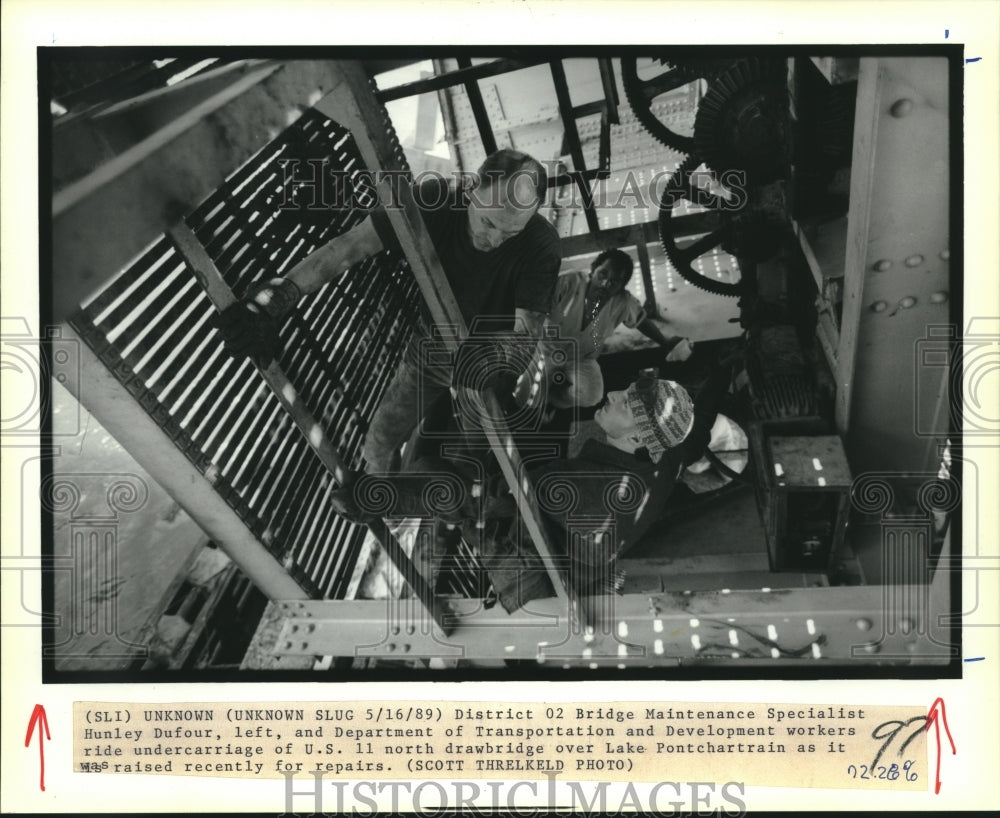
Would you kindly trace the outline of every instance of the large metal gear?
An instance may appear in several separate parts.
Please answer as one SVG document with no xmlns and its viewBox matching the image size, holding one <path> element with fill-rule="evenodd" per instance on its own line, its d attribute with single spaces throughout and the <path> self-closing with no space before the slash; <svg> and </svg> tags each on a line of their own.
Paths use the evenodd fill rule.
<svg viewBox="0 0 1000 818">
<path fill-rule="evenodd" d="M 709 166 L 718 172 L 733 170 L 745 171 L 749 184 L 760 184 L 787 177 L 790 160 L 790 137 L 791 127 L 786 81 L 787 67 L 784 60 L 742 59 L 715 76 L 699 106 L 695 120 L 694 137 L 697 152 Z"/>
<path fill-rule="evenodd" d="M 710 79 L 730 65 L 732 60 L 699 59 L 662 61 L 668 66 L 667 70 L 655 77 L 645 80 L 639 78 L 637 69 L 638 57 L 621 59 L 622 80 L 626 97 L 634 114 L 652 136 L 666 146 L 681 153 L 692 153 L 695 146 L 695 138 L 678 134 L 666 126 L 652 111 L 652 105 L 656 97 L 700 79 Z"/>
<path fill-rule="evenodd" d="M 660 200 L 658 219 L 660 238 L 666 254 L 679 274 L 693 285 L 710 293 L 732 297 L 743 295 L 743 282 L 724 282 L 705 276 L 694 269 L 693 262 L 706 252 L 720 246 L 727 252 L 747 261 L 762 261 L 774 255 L 779 249 L 784 223 L 777 215 L 774 205 L 761 206 L 749 190 L 736 191 L 737 195 L 731 199 L 696 185 L 693 174 L 703 162 L 698 156 L 689 156 L 677 169 L 665 187 Z M 679 246 L 672 217 L 674 206 L 683 198 L 706 207 L 710 217 L 710 229 L 704 236 L 683 247 Z"/>
</svg>

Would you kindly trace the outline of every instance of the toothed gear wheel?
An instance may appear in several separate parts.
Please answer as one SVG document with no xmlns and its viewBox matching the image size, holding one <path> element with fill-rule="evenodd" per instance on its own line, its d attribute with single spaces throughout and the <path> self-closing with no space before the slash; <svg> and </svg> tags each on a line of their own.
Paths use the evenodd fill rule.
<svg viewBox="0 0 1000 818">
<path fill-rule="evenodd" d="M 665 125 L 652 111 L 652 104 L 656 97 L 700 79 L 709 79 L 733 63 L 729 60 L 712 60 L 706 59 L 674 60 L 658 59 L 661 63 L 669 66 L 668 70 L 646 81 L 639 78 L 637 70 L 638 58 L 622 58 L 621 63 L 622 78 L 625 95 L 634 114 L 652 136 L 667 147 L 682 153 L 692 153 L 696 142 L 693 137 L 677 134 Z"/>
<path fill-rule="evenodd" d="M 784 60 L 743 59 L 715 76 L 699 105 L 694 125 L 694 140 L 697 152 L 710 167 L 720 172 L 730 169 L 745 170 L 750 184 L 760 184 L 787 177 L 790 158 L 790 124 L 788 92 L 786 84 L 787 67 Z"/>
<path fill-rule="evenodd" d="M 667 184 L 661 196 L 658 217 L 659 233 L 664 250 L 671 263 L 681 276 L 694 286 L 711 293 L 729 297 L 740 296 L 743 292 L 743 281 L 725 282 L 703 275 L 694 269 L 693 262 L 708 251 L 720 246 L 727 252 L 747 261 L 762 261 L 773 256 L 780 246 L 782 223 L 769 212 L 747 205 L 748 197 L 745 190 L 743 200 L 731 200 L 699 187 L 692 178 L 692 173 L 703 163 L 700 157 L 690 155 L 677 169 Z M 672 220 L 674 207 L 682 197 L 706 207 L 710 224 L 708 232 L 694 242 L 683 247 L 678 245 Z"/>
</svg>

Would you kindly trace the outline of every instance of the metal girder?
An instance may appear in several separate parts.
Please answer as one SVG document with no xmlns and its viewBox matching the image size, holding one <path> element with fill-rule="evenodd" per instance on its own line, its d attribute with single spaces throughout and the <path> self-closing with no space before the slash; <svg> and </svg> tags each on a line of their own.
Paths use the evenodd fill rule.
<svg viewBox="0 0 1000 818">
<path fill-rule="evenodd" d="M 455 628 L 446 639 L 435 635 L 424 620 L 418 619 L 412 599 L 276 603 L 275 623 L 281 622 L 273 652 L 285 656 L 321 655 L 394 658 L 442 658 L 447 660 L 530 659 L 543 664 L 593 667 L 630 667 L 740 661 L 888 664 L 947 664 L 957 652 L 929 610 L 907 622 L 895 622 L 885 613 L 884 589 L 874 586 L 749 591 L 641 594 L 589 598 L 591 605 L 605 608 L 608 614 L 597 629 L 578 627 L 562 599 L 537 599 L 510 615 L 500 607 L 485 608 L 482 599 L 450 599 L 448 618 Z"/>
<path fill-rule="evenodd" d="M 656 301 L 650 261 L 643 225 L 635 225 L 632 230 L 631 238 L 635 245 L 645 292 L 644 307 L 651 316 L 659 317 L 659 311 Z"/>
<path fill-rule="evenodd" d="M 559 110 L 564 124 L 566 139 L 568 143 L 575 170 L 582 173 L 587 169 L 571 100 L 564 69 L 561 60 L 554 60 L 549 64 L 555 88 Z M 594 208 L 592 192 L 588 183 L 578 175 L 576 179 L 583 201 L 583 207 L 588 226 L 590 232 L 598 232 L 600 228 Z"/>
<path fill-rule="evenodd" d="M 948 434 L 947 405 L 951 374 L 947 365 L 932 366 L 920 350 L 956 320 L 960 301 L 949 296 L 950 265 L 960 263 L 961 237 L 953 234 L 949 192 L 951 187 L 950 146 L 955 136 L 948 60 L 944 57 L 862 57 L 859 67 L 845 255 L 843 305 L 837 353 L 836 429 L 846 436 L 847 451 L 856 474 L 875 469 L 887 472 L 936 470 L 940 460 L 939 446 Z M 899 415 L 902 406 L 913 414 Z M 950 244 L 956 244 L 953 260 Z"/>
<path fill-rule="evenodd" d="M 469 333 L 408 184 L 392 186 L 392 180 L 386 177 L 376 183 L 385 216 L 409 263 L 436 325 L 444 333 L 443 340 L 450 350 L 455 350 L 459 341 Z M 350 130 L 367 166 L 375 172 L 399 170 L 400 156 L 387 131 L 388 122 L 381 114 L 370 82 L 359 65 L 346 62 L 341 64 L 344 82 L 333 92 L 319 101 L 315 107 Z M 564 598 L 567 593 L 535 501 L 529 478 L 520 465 L 519 456 L 493 394 L 483 394 L 488 418 L 485 430 L 533 542 L 559 596 Z M 581 604 L 583 617 L 587 617 L 586 609 Z M 384 207 L 385 202 L 391 202 L 394 206 Z"/>
<path fill-rule="evenodd" d="M 376 98 L 382 103 L 470 83 L 477 80 L 512 72 L 544 62 L 542 59 L 529 60 L 509 59 L 498 59 L 491 62 L 472 66 L 470 62 L 458 70 L 377 91 Z"/>
<path fill-rule="evenodd" d="M 598 58 L 598 64 L 607 107 L 606 111 L 610 124 L 620 125 L 618 110 L 620 102 L 614 72 L 613 61 L 609 58 Z"/>
<path fill-rule="evenodd" d="M 621 247 L 637 241 L 637 230 L 641 230 L 642 239 L 648 244 L 659 242 L 659 228 L 656 219 L 641 224 L 610 228 L 596 232 L 567 236 L 560 239 L 560 250 L 563 258 L 600 251 L 612 247 Z M 700 213 L 682 216 L 673 219 L 678 230 L 677 237 L 701 235 L 710 231 L 715 215 L 708 211 Z"/>
<path fill-rule="evenodd" d="M 261 66 L 235 79 L 230 86 L 197 105 L 144 140 L 54 194 L 52 216 L 52 321 L 61 321 L 185 214 L 189 212 L 268 142 L 308 105 L 312 95 L 335 86 L 339 81 L 336 61 L 292 61 Z"/>
<path fill-rule="evenodd" d="M 367 167 L 376 174 L 376 185 L 380 203 L 392 202 L 394 206 L 383 209 L 395 237 L 412 270 L 434 320 L 441 328 L 452 327 L 454 332 L 465 336 L 464 322 L 456 300 L 445 278 L 431 240 L 424 227 L 420 213 L 408 184 L 394 185 L 392 178 L 378 178 L 378 171 L 398 170 L 402 157 L 396 146 L 391 143 L 387 130 L 391 125 L 380 113 L 374 99 L 372 86 L 361 67 L 350 63 L 339 63 L 340 73 L 346 80 L 316 103 L 315 109 L 350 130 Z M 444 340 L 453 348 L 457 344 L 458 338 L 449 336 Z"/>
<path fill-rule="evenodd" d="M 471 78 L 463 84 L 469 100 L 483 145 L 487 155 L 494 153 L 498 148 L 483 97 L 476 78 Z M 459 69 L 472 69 L 471 60 L 467 58 L 458 58 Z"/>
<path fill-rule="evenodd" d="M 68 387 L 83 406 L 87 408 L 152 477 L 176 500 L 213 541 L 219 545 L 261 590 L 271 599 L 304 599 L 308 596 L 276 558 L 253 534 L 239 516 L 216 491 L 210 479 L 193 464 L 97 356 L 88 344 L 66 325 L 61 328 L 61 337 L 76 346 L 79 363 L 79 377 L 64 370 L 72 369 L 72 364 L 54 357 L 53 376 Z"/>
</svg>

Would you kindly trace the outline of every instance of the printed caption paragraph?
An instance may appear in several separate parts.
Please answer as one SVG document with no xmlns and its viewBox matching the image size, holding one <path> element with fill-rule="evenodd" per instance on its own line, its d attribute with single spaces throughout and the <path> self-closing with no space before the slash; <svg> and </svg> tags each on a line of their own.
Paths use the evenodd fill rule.
<svg viewBox="0 0 1000 818">
<path fill-rule="evenodd" d="M 928 788 L 926 714 L 920 707 L 789 704 L 620 702 L 612 703 L 366 702 L 141 704 L 79 701 L 74 706 L 74 771 L 106 774 L 157 774 L 271 778 L 323 773 L 345 779 L 540 778 L 559 776 L 567 780 L 660 781 L 667 772 L 674 779 L 707 777 L 717 781 L 737 779 L 762 786 L 921 790 Z"/>
</svg>

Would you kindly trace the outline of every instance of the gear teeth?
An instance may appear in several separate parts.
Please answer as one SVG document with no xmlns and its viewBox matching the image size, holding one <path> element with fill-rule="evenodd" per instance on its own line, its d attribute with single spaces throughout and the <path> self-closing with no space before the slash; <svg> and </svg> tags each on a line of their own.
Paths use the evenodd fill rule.
<svg viewBox="0 0 1000 818">
<path fill-rule="evenodd" d="M 718 170 L 734 167 L 747 171 L 748 177 L 767 182 L 781 174 L 782 155 L 767 156 L 768 147 L 752 146 L 747 150 L 732 144 L 725 134 L 719 132 L 723 117 L 735 98 L 757 95 L 765 100 L 770 96 L 769 86 L 774 86 L 775 93 L 780 93 L 782 73 L 785 69 L 785 63 L 778 61 L 763 61 L 755 59 L 745 59 L 733 65 L 714 79 L 699 107 L 695 122 L 694 136 L 698 150 L 709 166 Z"/>
<path fill-rule="evenodd" d="M 675 151 L 686 154 L 692 152 L 694 147 L 694 139 L 677 134 L 665 126 L 652 112 L 652 100 L 646 100 L 642 93 L 643 82 L 638 78 L 637 69 L 638 58 L 623 58 L 621 62 L 622 80 L 627 101 L 637 119 L 655 139 L 665 146 Z M 680 76 L 685 76 L 684 70 L 674 66 L 670 71 L 678 71 Z M 696 76 L 687 81 L 693 81 Z"/>
<path fill-rule="evenodd" d="M 690 174 L 702 164 L 701 158 L 691 155 L 681 163 L 665 186 L 659 205 L 658 222 L 661 244 L 671 264 L 683 278 L 696 287 L 713 294 L 729 297 L 736 297 L 742 294 L 741 283 L 734 284 L 717 281 L 698 274 L 693 269 L 690 264 L 683 260 L 675 243 L 670 228 L 671 215 L 673 207 L 680 198 L 686 198 L 689 188 Z"/>
</svg>

